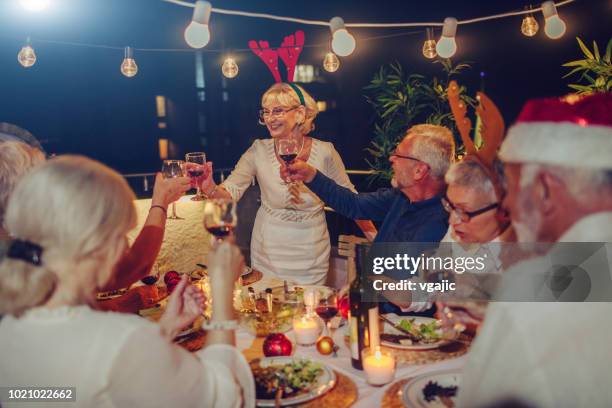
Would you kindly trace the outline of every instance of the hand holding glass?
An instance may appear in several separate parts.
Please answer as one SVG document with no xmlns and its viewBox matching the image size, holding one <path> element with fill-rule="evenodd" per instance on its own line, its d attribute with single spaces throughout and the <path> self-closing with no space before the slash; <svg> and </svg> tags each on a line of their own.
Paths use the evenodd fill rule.
<svg viewBox="0 0 612 408">
<path fill-rule="evenodd" d="M 206 162 L 206 156 L 204 152 L 192 152 L 186 154 L 186 167 L 188 176 L 192 179 L 192 183 L 195 183 L 197 187 L 197 194 L 190 200 L 197 201 L 202 201 L 207 198 L 201 193 L 199 179 L 204 174 Z"/>
<path fill-rule="evenodd" d="M 162 167 L 162 174 L 164 178 L 175 178 L 184 176 L 184 162 L 181 160 L 164 160 Z M 172 214 L 167 219 L 184 219 L 177 216 L 176 211 L 176 206 L 174 201 L 172 204 Z"/>
</svg>

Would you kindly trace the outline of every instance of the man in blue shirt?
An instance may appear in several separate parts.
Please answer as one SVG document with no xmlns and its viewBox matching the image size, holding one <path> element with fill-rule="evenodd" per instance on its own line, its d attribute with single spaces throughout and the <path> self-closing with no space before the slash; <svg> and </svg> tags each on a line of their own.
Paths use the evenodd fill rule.
<svg viewBox="0 0 612 408">
<path fill-rule="evenodd" d="M 382 223 L 374 242 L 439 242 L 448 230 L 448 214 L 440 203 L 446 187 L 444 176 L 454 158 L 454 140 L 449 129 L 441 126 L 423 124 L 411 127 L 389 159 L 394 173 L 391 182 L 393 189 L 381 189 L 372 193 L 355 193 L 338 185 L 315 168 L 300 160 L 296 160 L 287 166 L 281 165 L 281 177 L 295 181 L 303 181 L 307 187 L 338 212 L 352 219 L 370 219 Z M 410 307 L 410 302 L 394 299 L 392 301 L 404 310 Z"/>
</svg>

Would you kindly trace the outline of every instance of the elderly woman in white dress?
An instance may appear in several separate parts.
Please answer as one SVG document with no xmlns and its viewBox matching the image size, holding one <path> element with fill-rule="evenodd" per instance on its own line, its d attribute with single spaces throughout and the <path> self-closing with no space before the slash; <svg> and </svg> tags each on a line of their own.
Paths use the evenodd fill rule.
<svg viewBox="0 0 612 408">
<path fill-rule="evenodd" d="M 314 120 L 318 112 L 315 100 L 297 84 L 277 83 L 264 92 L 261 102 L 260 123 L 265 124 L 272 139 L 257 139 L 242 156 L 231 175 L 220 185 L 215 185 L 210 166 L 201 182 L 201 189 L 209 197 L 239 200 L 256 176 L 261 190 L 261 204 L 256 217 L 251 239 L 251 266 L 267 275 L 299 284 L 325 284 L 329 264 L 330 242 L 324 212 L 324 204 L 316 195 L 301 183 L 291 184 L 280 178 L 281 159 L 277 153 L 276 142 L 282 139 L 294 138 L 300 148 L 297 157 L 313 166 L 340 185 L 355 191 L 347 175 L 342 160 L 332 144 L 307 136 L 314 128 Z M 360 220 L 359 225 L 370 239 L 377 233 L 372 223 Z"/>
<path fill-rule="evenodd" d="M 254 406 L 254 383 L 247 363 L 234 346 L 232 295 L 234 280 L 240 272 L 242 260 L 236 248 L 223 244 L 210 257 L 211 290 L 215 293 L 211 326 L 207 339 L 207 347 L 193 355 L 172 343 L 172 339 L 201 313 L 203 294 L 183 279 L 171 296 L 166 310 L 158 325 L 133 315 L 96 311 L 91 308 L 97 289 L 102 287 L 112 278 L 114 265 L 123 253 L 127 243 L 126 234 L 135 224 L 134 195 L 122 177 L 104 165 L 83 157 L 67 156 L 52 160 L 38 167 L 20 181 L 10 198 L 5 218 L 6 226 L 14 238 L 0 267 L 0 314 L 6 315 L 0 322 L 0 385 L 7 387 L 47 386 L 76 387 L 76 407 L 227 407 Z"/>
</svg>

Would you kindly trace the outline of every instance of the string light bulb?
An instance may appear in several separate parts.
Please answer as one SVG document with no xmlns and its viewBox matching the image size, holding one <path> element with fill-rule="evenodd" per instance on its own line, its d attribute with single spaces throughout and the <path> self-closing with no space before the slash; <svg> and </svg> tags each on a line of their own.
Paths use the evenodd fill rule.
<svg viewBox="0 0 612 408">
<path fill-rule="evenodd" d="M 224 61 L 222 65 L 222 72 L 225 77 L 230 79 L 234 78 L 238 75 L 239 71 L 238 65 L 234 59 L 230 57 L 227 57 Z"/>
<path fill-rule="evenodd" d="M 528 37 L 532 37 L 538 32 L 539 28 L 539 26 L 536 19 L 535 19 L 533 15 L 530 14 L 525 16 L 522 22 L 521 27 L 521 33 Z"/>
<path fill-rule="evenodd" d="M 557 39 L 561 38 L 564 34 L 566 30 L 566 25 L 564 21 L 560 18 L 557 12 L 556 7 L 553 1 L 545 1 L 542 5 L 542 11 L 545 19 L 545 23 L 544 30 L 547 36 L 552 39 Z"/>
<path fill-rule="evenodd" d="M 335 17 L 330 20 L 330 29 L 332 33 L 332 42 L 331 44 L 333 52 L 338 56 L 345 57 L 353 53 L 356 46 L 355 38 L 347 31 L 343 19 L 340 17 Z"/>
<path fill-rule="evenodd" d="M 138 71 L 138 67 L 133 57 L 133 51 L 131 47 L 125 47 L 125 53 L 123 62 L 122 62 L 120 70 L 123 75 L 129 78 L 134 77 Z"/>
<path fill-rule="evenodd" d="M 21 65 L 26 68 L 32 67 L 36 62 L 37 58 L 35 52 L 30 43 L 30 39 L 28 38 L 26 43 L 27 44 L 23 46 L 18 54 L 18 60 Z"/>
<path fill-rule="evenodd" d="M 210 40 L 209 22 L 212 9 L 211 3 L 207 1 L 198 0 L 195 4 L 192 20 L 185 30 L 184 35 L 185 40 L 190 47 L 198 49 L 206 46 Z"/>
<path fill-rule="evenodd" d="M 426 30 L 426 40 L 423 45 L 422 52 L 425 57 L 429 59 L 433 59 L 437 56 L 436 47 L 436 42 L 433 36 L 433 28 L 429 27 Z"/>
<path fill-rule="evenodd" d="M 452 17 L 445 18 L 442 33 L 440 40 L 436 43 L 436 51 L 440 57 L 445 58 L 450 58 L 456 53 L 457 47 L 455 39 L 456 32 L 458 23 L 456 19 Z"/>
<path fill-rule="evenodd" d="M 337 56 L 332 52 L 328 52 L 325 56 L 323 62 L 323 68 L 328 72 L 332 73 L 338 70 L 340 66 L 340 62 Z"/>
<path fill-rule="evenodd" d="M 28 11 L 37 12 L 42 11 L 49 7 L 49 6 L 51 2 L 50 0 L 20 0 L 20 3 L 23 8 Z"/>
</svg>

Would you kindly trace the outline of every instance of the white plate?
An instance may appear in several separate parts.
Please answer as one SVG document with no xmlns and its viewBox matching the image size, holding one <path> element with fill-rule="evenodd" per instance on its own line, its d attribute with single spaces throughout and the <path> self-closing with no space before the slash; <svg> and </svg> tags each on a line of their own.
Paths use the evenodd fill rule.
<svg viewBox="0 0 612 408">
<path fill-rule="evenodd" d="M 301 393 L 293 397 L 281 399 L 281 406 L 286 406 L 304 403 L 315 399 L 330 391 L 335 385 L 337 381 L 336 375 L 330 367 L 323 363 L 316 361 L 321 365 L 323 372 L 317 379 L 317 381 L 311 388 L 310 392 Z M 295 356 L 293 357 L 278 357 L 262 358 L 260 364 L 265 365 L 280 365 L 289 363 L 296 360 L 311 360 L 304 357 Z M 275 407 L 275 399 L 258 399 L 255 404 L 259 407 Z"/>
<path fill-rule="evenodd" d="M 453 339 L 445 339 L 437 342 L 425 344 L 417 344 L 407 345 L 381 340 L 381 344 L 385 346 L 397 349 L 410 350 L 431 350 L 450 343 Z M 414 324 L 427 324 L 437 319 L 425 317 L 415 316 L 398 316 L 394 314 L 385 314 L 385 317 L 397 324 L 402 320 L 414 319 Z M 388 323 L 384 321 L 383 333 L 394 334 L 403 334 L 402 332 L 394 328 Z"/>
<path fill-rule="evenodd" d="M 252 272 L 252 268 L 248 266 L 245 265 L 244 267 L 244 271 L 242 272 L 241 277 L 243 277 L 250 274 Z"/>
<path fill-rule="evenodd" d="M 405 407 L 410 408 L 431 408 L 436 407 L 447 408 L 437 397 L 430 401 L 426 401 L 423 390 L 430 381 L 435 382 L 439 385 L 444 387 L 455 386 L 459 386 L 461 378 L 461 374 L 459 370 L 449 370 L 430 373 L 419 376 L 410 381 L 402 387 L 402 401 Z M 450 398 L 455 404 L 455 407 L 457 403 L 457 396 Z"/>
</svg>

